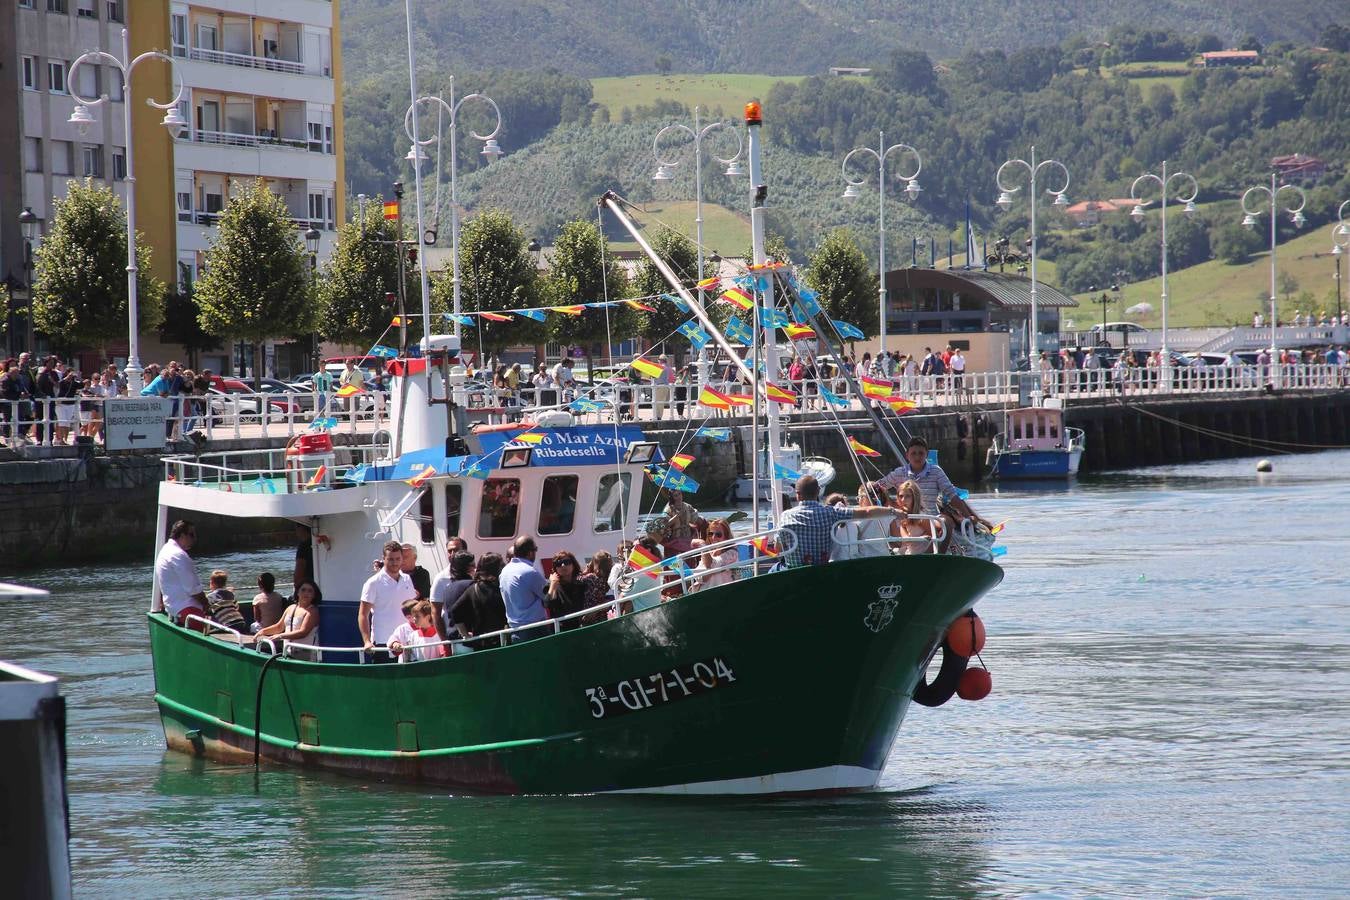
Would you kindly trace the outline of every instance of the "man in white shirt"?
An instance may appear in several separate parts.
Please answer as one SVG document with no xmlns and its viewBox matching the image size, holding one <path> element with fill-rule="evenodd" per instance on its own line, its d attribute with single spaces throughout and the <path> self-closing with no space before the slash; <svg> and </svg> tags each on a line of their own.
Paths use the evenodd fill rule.
<svg viewBox="0 0 1350 900">
<path fill-rule="evenodd" d="M 401 571 L 403 553 L 401 543 L 389 540 L 383 547 L 383 567 L 372 575 L 363 585 L 358 610 L 358 625 L 366 651 L 378 646 L 385 646 L 398 626 L 405 621 L 402 611 L 402 602 L 416 598 L 417 592 L 410 576 Z M 381 652 L 373 657 L 374 662 L 392 662 L 393 658 Z"/>
<path fill-rule="evenodd" d="M 155 575 L 159 588 L 158 609 L 167 609 L 170 619 L 181 626 L 188 615 L 206 617 L 207 604 L 204 589 L 196 573 L 192 560 L 187 551 L 194 545 L 196 536 L 194 524 L 184 520 L 174 522 L 169 539 L 158 553 L 155 564 Z M 185 627 L 204 632 L 206 628 L 202 622 L 190 622 Z"/>
</svg>

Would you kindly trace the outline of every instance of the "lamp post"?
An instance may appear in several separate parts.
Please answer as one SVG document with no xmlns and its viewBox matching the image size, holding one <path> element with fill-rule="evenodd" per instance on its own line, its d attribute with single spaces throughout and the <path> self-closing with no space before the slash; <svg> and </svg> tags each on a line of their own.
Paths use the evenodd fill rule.
<svg viewBox="0 0 1350 900">
<path fill-rule="evenodd" d="M 846 185 L 842 198 L 851 199 L 859 197 L 866 178 L 852 180 L 848 174 L 848 165 L 851 158 L 860 153 L 869 154 L 878 162 L 878 213 L 879 247 L 878 267 L 879 279 L 879 355 L 885 356 L 886 348 L 887 326 L 887 300 L 885 259 L 886 237 L 884 210 L 886 182 L 886 161 L 890 154 L 898 151 L 913 157 L 915 170 L 909 174 L 900 174 L 899 179 L 906 181 L 905 194 L 909 200 L 915 199 L 922 190 L 917 180 L 922 168 L 922 160 L 918 151 L 908 144 L 898 143 L 887 147 L 882 130 L 877 148 L 859 147 L 852 150 L 843 158 L 841 169 Z"/>
<path fill-rule="evenodd" d="M 1130 198 L 1136 202 L 1130 214 L 1137 222 L 1142 222 L 1144 215 L 1143 209 L 1149 202 L 1139 197 L 1140 186 L 1154 183 L 1159 187 L 1161 196 L 1160 244 L 1161 252 L 1161 312 L 1162 318 L 1161 373 L 1164 390 L 1171 390 L 1171 362 L 1168 343 L 1168 290 L 1167 205 L 1173 190 L 1173 180 L 1189 184 L 1190 192 L 1176 197 L 1174 201 L 1184 203 L 1184 213 L 1189 217 L 1193 216 L 1196 209 L 1194 201 L 1198 193 L 1198 184 L 1193 176 L 1183 172 L 1168 173 L 1166 159 L 1161 166 L 1161 174 L 1147 173 L 1138 176 L 1132 184 Z"/>
<path fill-rule="evenodd" d="M 486 142 L 480 154 L 491 163 L 504 154 L 496 139 L 502 124 L 501 113 L 494 100 L 482 93 L 472 93 L 455 101 L 453 76 L 450 80 L 450 98 L 448 102 L 439 96 L 421 96 L 410 105 L 405 115 L 405 130 L 413 144 L 406 158 L 413 163 L 419 240 L 428 246 L 436 244 L 436 229 L 426 230 L 423 217 L 421 162 L 429 160 L 423 148 L 441 140 L 442 122 L 438 121 L 436 132 L 429 138 L 419 139 L 416 123 L 418 107 L 424 104 L 434 105 L 440 114 L 448 115 L 450 140 L 451 230 L 452 248 L 452 304 L 454 335 L 459 338 L 462 326 L 459 321 L 461 311 L 458 245 L 459 227 L 459 209 L 457 197 L 457 141 L 456 130 L 459 110 L 464 103 L 474 100 L 481 101 L 491 109 L 496 119 L 495 127 L 487 134 L 469 131 L 475 139 Z M 430 318 L 429 279 L 424 253 L 419 253 L 418 261 L 421 286 L 424 327 L 424 339 L 431 334 Z"/>
<path fill-rule="evenodd" d="M 1301 188 L 1291 184 L 1278 185 L 1276 173 L 1272 173 L 1269 187 L 1259 185 L 1248 188 L 1241 197 L 1241 204 L 1244 215 L 1242 225 L 1250 229 L 1255 227 L 1260 209 L 1249 207 L 1248 198 L 1262 194 L 1267 195 L 1270 220 L 1270 302 L 1271 336 L 1270 354 L 1272 367 L 1278 366 L 1277 343 L 1277 287 L 1276 282 L 1277 264 L 1276 253 L 1277 231 L 1277 218 L 1279 211 L 1279 196 L 1287 190 L 1297 195 L 1298 201 L 1296 206 L 1285 206 L 1283 211 L 1290 213 L 1295 227 L 1301 227 L 1306 220 L 1302 213 L 1307 198 Z"/>
<path fill-rule="evenodd" d="M 1053 205 L 1062 207 L 1068 204 L 1065 194 L 1070 182 L 1069 172 L 1063 164 L 1053 159 L 1036 162 L 1035 146 L 1031 146 L 1030 162 L 1017 158 L 1005 161 L 996 172 L 996 184 L 1001 192 L 995 203 L 1006 211 L 1012 204 L 1012 194 L 1021 189 L 1021 185 L 1011 186 L 1004 183 L 1004 172 L 1021 167 L 1026 170 L 1029 182 L 1030 230 L 1031 285 L 1030 290 L 1031 303 L 1027 352 L 1029 370 L 1034 368 L 1038 339 L 1037 237 L 1036 214 L 1039 197 L 1037 193 L 1037 182 L 1042 170 L 1048 168 L 1058 168 L 1063 176 L 1063 184 L 1059 189 L 1047 188 L 1045 192 L 1054 196 Z"/>
<path fill-rule="evenodd" d="M 317 256 L 321 239 L 321 233 L 312 224 L 303 234 L 309 256 L 311 283 L 311 292 L 317 286 Z M 312 336 L 312 360 L 315 372 L 320 369 L 320 339 L 316 328 Z"/>
<path fill-rule="evenodd" d="M 704 279 L 704 252 L 702 206 L 702 144 L 705 137 L 715 131 L 726 128 L 737 140 L 737 152 L 731 158 L 713 157 L 718 163 L 727 166 L 724 175 L 731 177 L 745 176 L 746 172 L 741 159 L 745 146 L 739 132 L 729 122 L 719 121 L 702 124 L 700 118 L 701 107 L 695 106 L 693 113 L 693 127 L 680 123 L 672 123 L 659 130 L 653 140 L 653 157 L 658 166 L 653 181 L 664 182 L 671 181 L 680 161 L 662 159 L 660 146 L 662 137 L 672 132 L 682 132 L 693 142 L 695 168 L 696 236 L 698 282 Z M 698 350 L 697 361 L 697 387 L 700 392 L 707 379 L 707 347 Z M 697 289 L 700 306 L 704 305 L 704 288 L 700 285 Z"/>
<path fill-rule="evenodd" d="M 154 108 L 167 111 L 161 122 L 174 138 L 187 124 L 176 108 L 183 93 L 182 81 L 172 56 L 158 51 L 148 51 L 130 58 L 128 30 L 122 29 L 123 60 L 103 50 L 89 51 L 78 57 L 71 66 L 67 79 L 71 95 L 77 103 L 68 121 L 84 135 L 95 120 L 90 110 L 109 101 L 109 96 L 104 94 L 97 98 L 85 98 L 78 93 L 77 69 L 84 64 L 107 63 L 121 73 L 125 95 L 123 109 L 126 150 L 126 170 L 127 196 L 126 200 L 129 345 L 126 373 L 129 395 L 136 396 L 143 386 L 139 351 L 135 206 L 135 176 L 133 144 L 131 76 L 139 64 L 158 58 L 169 65 L 176 89 L 172 98 L 164 104 L 147 97 L 146 104 Z"/>
<path fill-rule="evenodd" d="M 1350 224 L 1346 220 L 1346 214 L 1350 206 L 1350 199 L 1342 203 L 1338 210 L 1338 224 L 1332 228 L 1332 234 L 1333 246 L 1332 253 L 1335 258 L 1335 265 L 1334 278 L 1336 286 L 1337 318 L 1336 325 L 1342 325 L 1341 280 L 1341 261 L 1342 257 L 1350 247 Z"/>
<path fill-rule="evenodd" d="M 32 312 L 34 287 L 33 282 L 33 241 L 37 238 L 38 218 L 29 207 L 25 207 L 19 218 L 24 241 L 24 250 L 23 265 L 26 288 L 26 299 L 25 350 L 31 353 L 34 351 L 34 337 Z"/>
</svg>

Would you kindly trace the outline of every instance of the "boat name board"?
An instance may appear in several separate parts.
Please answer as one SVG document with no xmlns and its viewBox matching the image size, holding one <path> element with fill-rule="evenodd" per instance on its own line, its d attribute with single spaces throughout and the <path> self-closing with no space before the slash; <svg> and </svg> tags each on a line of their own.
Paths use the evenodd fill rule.
<svg viewBox="0 0 1350 900">
<path fill-rule="evenodd" d="M 674 667 L 672 669 L 585 689 L 585 694 L 592 716 L 597 719 L 617 717 L 713 690 L 735 682 L 737 679 L 730 665 L 720 656 Z"/>
</svg>

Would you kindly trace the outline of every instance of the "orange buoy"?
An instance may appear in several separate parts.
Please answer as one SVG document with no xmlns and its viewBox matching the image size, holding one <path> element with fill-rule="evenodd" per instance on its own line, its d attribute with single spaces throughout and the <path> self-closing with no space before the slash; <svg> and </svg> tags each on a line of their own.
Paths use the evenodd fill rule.
<svg viewBox="0 0 1350 900">
<path fill-rule="evenodd" d="M 958 680 L 957 693 L 962 700 L 981 700 L 988 696 L 992 688 L 992 681 L 990 673 L 986 669 L 979 667 L 966 668 Z"/>
<path fill-rule="evenodd" d="M 946 635 L 946 641 L 955 653 L 968 658 L 977 654 L 984 648 L 986 636 L 985 626 L 979 616 L 971 610 L 959 618 L 950 626 Z"/>
</svg>

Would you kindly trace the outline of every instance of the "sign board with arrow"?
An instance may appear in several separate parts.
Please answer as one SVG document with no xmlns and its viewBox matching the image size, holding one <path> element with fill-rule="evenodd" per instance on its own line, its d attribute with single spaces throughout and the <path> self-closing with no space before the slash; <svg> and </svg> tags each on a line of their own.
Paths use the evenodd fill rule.
<svg viewBox="0 0 1350 900">
<path fill-rule="evenodd" d="M 111 398 L 106 401 L 104 414 L 106 449 L 110 451 L 149 449 L 163 449 L 166 442 L 166 426 L 170 412 L 170 400 L 157 397 L 137 397 L 133 398 Z"/>
</svg>

